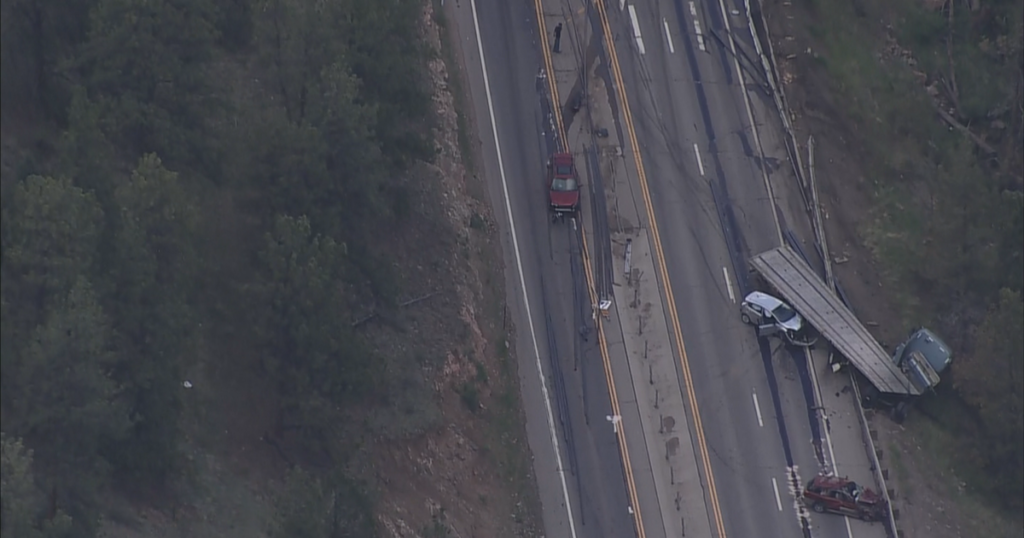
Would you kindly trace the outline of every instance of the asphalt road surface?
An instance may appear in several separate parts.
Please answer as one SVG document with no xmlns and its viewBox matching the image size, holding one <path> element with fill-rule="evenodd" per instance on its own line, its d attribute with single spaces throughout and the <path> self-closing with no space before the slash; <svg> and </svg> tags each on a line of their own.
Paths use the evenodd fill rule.
<svg viewBox="0 0 1024 538">
<path fill-rule="evenodd" d="M 474 22 L 471 0 L 461 0 L 448 12 L 455 16 L 462 39 L 478 132 L 484 155 L 483 171 L 496 183 L 500 175 L 506 186 L 492 196 L 495 212 L 503 222 L 509 297 L 525 294 L 514 306 L 518 328 L 516 338 L 530 441 L 543 503 L 546 535 L 563 537 L 633 537 L 634 531 L 616 436 L 605 418 L 612 407 L 603 370 L 581 366 L 600 361 L 583 271 L 579 230 L 569 221 L 552 222 L 548 210 L 544 163 L 557 144 L 549 93 L 543 78 L 537 78 L 544 61 L 538 43 L 538 27 L 535 6 L 529 1 L 477 2 Z M 540 367 L 549 390 L 542 392 L 536 372 Z M 487 83 L 479 55 L 478 48 L 483 50 Z M 557 430 L 552 437 L 548 422 Z M 539 362 L 534 358 L 534 339 Z"/>
<path fill-rule="evenodd" d="M 605 2 L 618 62 L 608 79 L 620 77 L 632 113 L 626 119 L 618 103 L 616 130 L 635 134 L 660 234 L 663 254 L 687 356 L 703 432 L 727 536 L 741 538 L 805 536 L 828 537 L 858 536 L 843 517 L 817 517 L 809 527 L 802 519 L 793 492 L 822 468 L 819 424 L 810 408 L 812 393 L 803 354 L 782 348 L 777 340 L 760 339 L 738 319 L 738 303 L 751 288 L 745 259 L 780 244 L 779 222 L 785 227 L 785 213 L 775 212 L 768 184 L 785 174 L 782 147 L 761 147 L 753 129 L 766 123 L 743 99 L 769 101 L 752 86 L 745 87 L 726 32 L 734 32 L 741 47 L 750 41 L 741 5 L 681 0 L 626 2 Z M 477 126 L 484 153 L 483 171 L 491 180 L 501 176 L 502 189 L 492 197 L 496 213 L 504 214 L 510 293 L 526 295 L 514 306 L 519 326 L 517 341 L 530 440 L 536 461 L 547 536 L 627 537 L 636 533 L 632 518 L 619 445 L 604 419 L 612 407 L 603 371 L 579 366 L 599 360 L 579 257 L 579 235 L 568 222 L 552 223 L 546 207 L 545 160 L 557 144 L 549 94 L 538 74 L 543 63 L 534 2 L 477 0 L 474 22 L 471 0 L 460 0 L 453 9 L 463 41 Z M 563 0 L 565 14 L 578 10 L 583 2 Z M 587 19 L 599 36 L 602 28 L 595 13 Z M 557 11 L 560 3 L 546 0 L 543 9 Z M 648 455 L 632 453 L 636 462 Z"/>
<path fill-rule="evenodd" d="M 753 99 L 762 99 L 754 88 L 744 87 L 726 40 L 715 39 L 728 31 L 747 36 L 745 15 L 723 17 L 719 2 L 662 1 L 627 3 L 624 10 L 609 9 L 625 87 L 653 201 L 684 340 L 695 385 L 727 536 L 744 537 L 805 535 L 790 487 L 798 488 L 821 468 L 814 449 L 818 421 L 808 411 L 812 396 L 803 355 L 781 348 L 777 340 L 760 339 L 738 320 L 737 302 L 753 288 L 748 280 L 746 259 L 782 243 L 762 168 L 770 180 L 779 168 L 780 148 L 762 148 L 767 158 L 761 159 L 751 117 L 741 91 Z M 817 518 L 813 536 L 846 536 L 844 518 Z"/>
</svg>

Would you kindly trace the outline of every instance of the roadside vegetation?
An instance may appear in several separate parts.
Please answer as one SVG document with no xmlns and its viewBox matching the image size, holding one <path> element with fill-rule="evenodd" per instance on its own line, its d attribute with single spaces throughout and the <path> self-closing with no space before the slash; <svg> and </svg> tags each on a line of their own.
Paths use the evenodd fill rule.
<svg viewBox="0 0 1024 538">
<path fill-rule="evenodd" d="M 993 504 L 1018 514 L 1024 504 L 1024 302 L 1021 295 L 1024 278 L 1024 22 L 1024 4 L 1018 0 L 812 0 L 807 7 L 810 17 L 807 27 L 818 48 L 811 53 L 828 77 L 832 97 L 825 99 L 848 128 L 841 131 L 863 154 L 862 164 L 874 190 L 875 206 L 871 223 L 862 233 L 885 269 L 905 319 L 929 323 L 956 349 L 952 377 L 941 386 L 940 397 L 927 400 L 922 410 L 939 432 L 956 474 Z"/>
<path fill-rule="evenodd" d="M 447 292 L 412 277 L 407 264 L 444 266 L 449 250 L 473 244 L 445 228 L 421 230 L 436 242 L 417 245 L 402 239 L 441 194 L 423 191 L 436 174 L 436 127 L 429 64 L 438 54 L 423 38 L 424 1 L 200 0 L 4 0 L 2 7 L 2 326 L 2 528 L 4 537 L 93 537 L 112 518 L 113 498 L 156 506 L 178 520 L 177 508 L 194 504 L 188 495 L 203 489 L 205 453 L 243 455 L 228 435 L 250 428 L 287 469 L 268 493 L 274 510 L 259 530 L 269 537 L 373 537 L 381 530 L 377 510 L 382 503 L 375 459 L 393 443 L 411 443 L 441 426 L 445 411 L 434 385 L 452 346 L 470 346 L 456 297 L 444 299 L 457 313 L 437 309 L 445 327 L 459 323 L 460 333 L 421 334 L 404 311 Z M 481 443 L 514 491 L 480 498 L 508 518 L 504 498 L 514 498 L 524 527 L 532 524 L 531 471 L 523 437 L 514 362 L 508 359 L 500 265 L 482 250 L 485 334 L 491 359 L 476 355 L 477 367 L 457 395 L 486 432 Z M 212 390 L 241 384 L 242 411 L 230 416 L 220 411 L 229 397 Z M 446 537 L 442 506 L 432 517 L 412 524 Z M 488 375 L 482 360 L 499 372 Z"/>
</svg>

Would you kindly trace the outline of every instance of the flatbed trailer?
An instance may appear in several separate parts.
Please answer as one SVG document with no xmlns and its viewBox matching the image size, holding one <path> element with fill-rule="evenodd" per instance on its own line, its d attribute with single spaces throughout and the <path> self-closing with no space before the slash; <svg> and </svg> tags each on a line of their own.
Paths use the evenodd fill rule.
<svg viewBox="0 0 1024 538">
<path fill-rule="evenodd" d="M 913 383 L 844 303 L 794 250 L 786 245 L 754 256 L 751 260 L 752 267 L 771 286 L 856 368 L 882 393 L 913 396 L 921 395 L 923 391 Z"/>
</svg>

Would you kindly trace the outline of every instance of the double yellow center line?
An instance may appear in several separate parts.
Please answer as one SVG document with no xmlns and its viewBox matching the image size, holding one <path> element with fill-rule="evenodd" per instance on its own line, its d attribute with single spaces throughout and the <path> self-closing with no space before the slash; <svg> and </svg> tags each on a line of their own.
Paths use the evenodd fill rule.
<svg viewBox="0 0 1024 538">
<path fill-rule="evenodd" d="M 712 515 L 719 538 L 726 538 L 725 528 L 695 392 L 673 292 L 664 258 L 662 245 L 654 212 L 644 166 L 623 81 L 606 9 L 603 0 L 594 0 L 603 30 L 603 35 L 617 94 L 636 167 L 649 225 L 652 247 L 666 298 L 671 328 L 679 354 L 687 397 L 690 407 L 702 465 L 707 482 Z M 541 43 L 548 83 L 553 100 L 552 107 L 559 136 L 567 144 L 565 129 L 561 115 L 561 107 L 552 62 L 541 0 L 534 0 Z M 624 432 L 624 425 L 620 422 L 616 431 L 631 504 L 635 513 L 634 520 L 638 537 L 645 538 L 641 514 Z M 596 316 L 599 342 L 613 413 L 620 415 L 618 401 L 600 315 Z M 585 272 L 592 304 L 596 304 L 596 294 L 585 234 L 581 234 Z"/>
<path fill-rule="evenodd" d="M 545 66 L 546 76 L 552 101 L 552 112 L 555 117 L 557 133 L 568 151 L 568 142 L 561 112 L 561 105 L 549 45 L 541 0 L 534 0 L 541 45 Z M 638 538 L 646 538 L 630 459 L 622 421 L 614 424 L 631 507 L 633 511 L 635 528 Z M 621 416 L 616 389 L 613 378 L 607 344 L 603 330 L 601 316 L 595 315 L 595 319 L 600 351 L 613 414 L 617 416 Z M 597 305 L 596 290 L 586 237 L 580 221 L 583 264 L 587 281 L 588 294 L 592 305 Z"/>
<path fill-rule="evenodd" d="M 720 538 L 726 538 L 725 530 L 699 409 L 696 399 L 686 351 L 682 336 L 676 305 L 665 261 L 642 158 L 634 127 L 628 99 L 626 95 L 620 67 L 609 24 L 606 9 L 602 0 L 595 0 L 604 32 L 605 46 L 608 54 L 625 125 L 635 162 L 643 198 L 649 222 L 649 227 L 655 259 L 666 297 L 672 332 L 679 351 L 687 398 L 689 402 L 703 467 L 708 485 L 712 516 Z"/>
</svg>

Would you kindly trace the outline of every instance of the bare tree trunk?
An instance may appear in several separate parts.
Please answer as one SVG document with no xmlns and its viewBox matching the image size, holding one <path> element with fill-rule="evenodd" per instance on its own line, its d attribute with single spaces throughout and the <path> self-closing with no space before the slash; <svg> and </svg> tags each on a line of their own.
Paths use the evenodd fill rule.
<svg viewBox="0 0 1024 538">
<path fill-rule="evenodd" d="M 996 150 L 979 136 L 971 131 L 948 112 L 942 108 L 941 104 L 934 103 L 935 108 L 941 117 L 951 126 L 959 130 L 971 138 L 979 148 L 991 155 L 997 154 Z"/>
<path fill-rule="evenodd" d="M 946 44 L 949 74 L 949 78 L 945 86 L 956 112 L 957 117 L 962 119 L 963 116 L 959 102 L 959 94 L 955 70 L 955 64 L 953 54 L 954 24 L 954 8 L 956 0 L 948 0 L 948 27 Z"/>
</svg>

